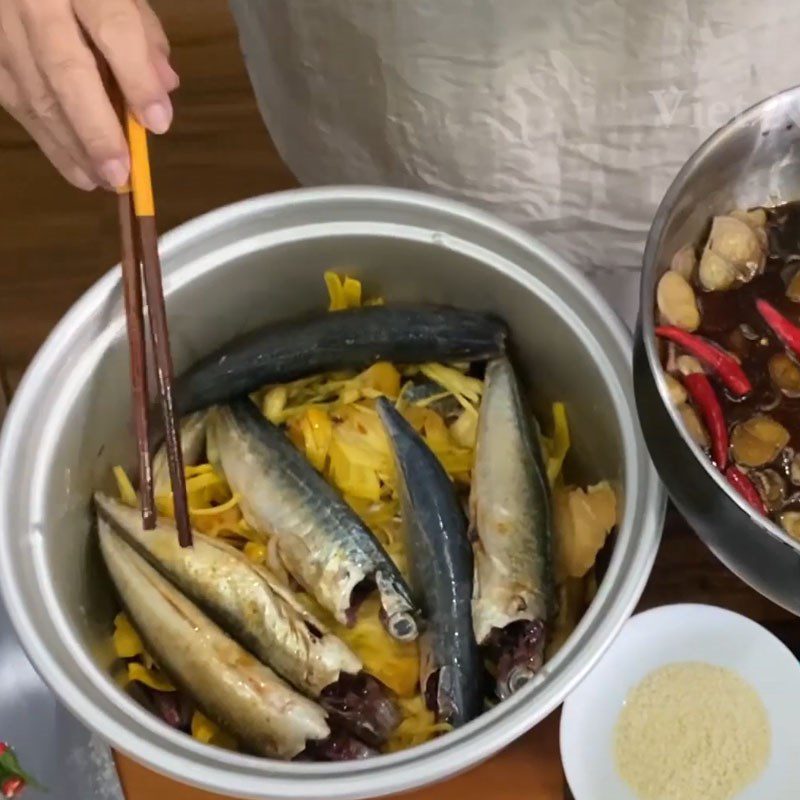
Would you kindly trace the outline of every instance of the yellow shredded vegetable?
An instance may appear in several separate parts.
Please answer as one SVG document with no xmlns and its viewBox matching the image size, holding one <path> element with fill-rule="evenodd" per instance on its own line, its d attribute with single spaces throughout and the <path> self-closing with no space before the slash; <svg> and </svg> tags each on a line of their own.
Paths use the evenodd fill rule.
<svg viewBox="0 0 800 800">
<path fill-rule="evenodd" d="M 460 446 L 470 450 L 474 450 L 477 441 L 478 419 L 478 414 L 466 408 L 453 423 L 450 427 L 449 431 L 454 441 Z"/>
<path fill-rule="evenodd" d="M 118 658 L 127 660 L 124 672 L 118 676 L 119 682 L 124 685 L 134 681 L 140 682 L 158 691 L 174 691 L 175 687 L 171 683 L 156 666 L 154 661 L 145 649 L 140 637 L 134 628 L 125 612 L 120 612 L 115 618 L 114 622 L 115 628 L 112 640 L 115 652 Z"/>
<path fill-rule="evenodd" d="M 395 366 L 387 362 L 378 362 L 360 374 L 358 380 L 365 395 L 372 398 L 383 395 L 395 400 L 400 393 L 401 375 Z"/>
<path fill-rule="evenodd" d="M 617 520 L 616 496 L 611 486 L 606 481 L 584 490 L 578 487 L 557 486 L 554 493 L 555 565 L 557 580 L 567 578 L 583 578 L 594 564 L 598 553 Z"/>
<path fill-rule="evenodd" d="M 155 690 L 166 692 L 175 691 L 175 687 L 171 683 L 163 674 L 156 670 L 148 667 L 137 661 L 132 661 L 127 664 L 128 677 L 129 681 L 137 681 L 146 685 Z"/>
<path fill-rule="evenodd" d="M 324 278 L 329 295 L 329 311 L 335 311 L 362 306 L 362 289 L 359 281 L 347 276 L 342 278 L 334 272 L 328 271 L 324 273 Z"/>
<path fill-rule="evenodd" d="M 426 442 L 455 483 L 468 486 L 474 460 L 478 418 L 483 382 L 466 374 L 468 364 L 428 364 L 401 368 L 381 361 L 359 373 L 347 371 L 318 375 L 267 388 L 258 397 L 263 414 L 274 424 L 285 425 L 289 438 L 311 463 L 339 492 L 379 539 L 402 572 L 407 575 L 407 556 L 399 516 L 398 490 L 391 447 L 373 404 L 377 396 L 388 396 Z M 598 587 L 592 564 L 616 518 L 615 497 L 607 483 L 584 490 L 563 484 L 563 464 L 570 447 L 570 435 L 565 405 L 556 402 L 552 407 L 552 434 L 543 438 L 549 482 L 554 489 L 555 544 L 558 611 L 548 651 L 550 657 L 566 641 Z M 384 750 L 391 752 L 416 746 L 451 728 L 436 721 L 419 691 L 419 644 L 399 642 L 389 636 L 381 623 L 378 597 L 369 597 L 359 609 L 355 626 L 348 628 L 339 624 L 308 595 L 300 591 L 297 598 L 357 653 L 365 669 L 397 693 L 403 720 Z M 241 514 L 238 498 L 221 475 L 209 463 L 186 466 L 187 495 L 193 526 L 209 535 L 226 537 L 254 562 L 270 568 L 280 580 L 289 581 L 274 539 L 250 527 Z M 115 619 L 114 645 L 118 656 L 127 661 L 127 677 L 164 691 L 171 687 L 164 676 L 158 672 L 125 614 Z M 360 282 L 328 271 L 325 276 L 330 312 L 383 301 L 364 299 Z M 235 749 L 235 740 L 197 710 L 191 724 L 192 735 L 201 742 Z M 442 393 L 410 402 L 405 393 L 421 375 L 442 387 Z M 133 486 L 121 466 L 114 469 L 121 500 L 134 506 L 138 502 Z M 453 397 L 463 410 L 443 418 L 436 403 Z M 172 494 L 155 498 L 160 513 L 173 517 Z"/>
<path fill-rule="evenodd" d="M 191 724 L 191 732 L 193 737 L 201 742 L 219 747 L 233 750 L 237 749 L 237 744 L 235 739 L 199 711 L 195 710 L 192 717 Z"/>
<path fill-rule="evenodd" d="M 465 408 L 474 407 L 479 403 L 483 388 L 483 382 L 477 379 L 463 374 L 460 370 L 440 364 L 425 364 L 420 367 L 420 371 L 431 380 L 441 386 L 458 399 Z"/>
<path fill-rule="evenodd" d="M 115 628 L 113 636 L 113 643 L 116 654 L 119 658 L 132 658 L 144 654 L 144 647 L 141 639 L 124 612 L 119 612 L 115 618 L 114 623 Z"/>
<path fill-rule="evenodd" d="M 440 734 L 451 730 L 452 726 L 446 723 L 437 723 L 434 714 L 426 706 L 424 700 L 420 694 L 416 694 L 413 698 L 400 698 L 399 704 L 403 717 L 402 721 L 388 742 L 385 748 L 387 752 L 395 752 L 422 744 Z"/>
<path fill-rule="evenodd" d="M 566 408 L 563 403 L 554 403 L 552 407 L 553 425 L 553 436 L 547 440 L 548 450 L 547 470 L 549 483 L 553 487 L 562 471 L 563 464 L 571 444 L 566 412 Z"/>
<path fill-rule="evenodd" d="M 325 409 L 311 404 L 306 409 L 304 413 L 293 418 L 288 425 L 288 434 L 298 448 L 303 451 L 316 470 L 323 471 L 331 444 L 333 429 L 332 422 Z"/>
<path fill-rule="evenodd" d="M 203 463 L 205 464 L 193 465 L 185 465 L 185 474 L 187 478 L 193 478 L 197 476 L 214 472 L 214 467 L 209 463 Z"/>
<path fill-rule="evenodd" d="M 333 622 L 334 632 L 356 652 L 364 664 L 364 669 L 395 691 L 402 698 L 413 698 L 418 692 L 419 670 L 419 652 L 417 643 L 404 643 L 392 638 L 386 631 L 380 619 L 378 598 L 370 597 L 359 610 L 357 622 L 351 629 Z"/>
<path fill-rule="evenodd" d="M 279 385 L 269 388 L 264 396 L 262 404 L 262 412 L 267 419 L 274 424 L 280 424 L 281 420 L 281 416 L 286 406 L 288 395 L 287 387 L 283 385 Z"/>
<path fill-rule="evenodd" d="M 114 466 L 113 473 L 117 484 L 120 500 L 127 505 L 134 506 L 138 506 L 138 498 L 131 482 L 123 468 L 120 466 Z"/>
</svg>

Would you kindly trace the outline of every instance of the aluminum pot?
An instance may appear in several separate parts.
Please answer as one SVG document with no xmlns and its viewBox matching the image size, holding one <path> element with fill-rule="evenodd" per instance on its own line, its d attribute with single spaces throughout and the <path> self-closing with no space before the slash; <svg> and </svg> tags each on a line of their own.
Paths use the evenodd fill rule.
<svg viewBox="0 0 800 800">
<path fill-rule="evenodd" d="M 264 196 L 220 209 L 183 226 L 162 238 L 162 254 L 173 350 L 178 370 L 236 335 L 270 319 L 286 318 L 325 305 L 324 268 L 346 269 L 392 300 L 424 300 L 498 311 L 510 324 L 522 374 L 541 408 L 558 398 L 567 402 L 574 443 L 570 467 L 582 481 L 610 478 L 622 488 L 621 522 L 598 595 L 572 637 L 537 682 L 463 728 L 418 748 L 357 763 L 329 764 L 282 763 L 212 748 L 174 731 L 130 699 L 112 680 L 109 636 L 115 607 L 91 531 L 89 500 L 93 488 L 109 487 L 109 468 L 117 462 L 132 468 L 135 450 L 130 427 L 129 379 L 119 271 L 112 270 L 80 299 L 52 333 L 26 374 L 11 407 L 0 445 L 0 586 L 20 638 L 35 667 L 73 713 L 122 751 L 158 771 L 209 790 L 255 798 L 357 798 L 399 792 L 450 776 L 490 756 L 553 711 L 600 657 L 634 607 L 656 557 L 665 499 L 640 437 L 634 407 L 628 333 L 588 283 L 550 251 L 496 219 L 462 205 L 414 193 L 368 188 L 330 188 Z"/>
<path fill-rule="evenodd" d="M 772 97 L 742 113 L 709 138 L 680 171 L 657 211 L 646 246 L 640 296 L 640 314 L 635 343 L 634 380 L 639 415 L 651 456 L 675 504 L 701 538 L 727 567 L 766 597 L 800 615 L 800 545 L 769 520 L 757 514 L 735 492 L 685 432 L 678 413 L 669 399 L 658 356 L 654 335 L 655 285 L 680 247 L 701 240 L 712 216 L 738 208 L 777 204 L 800 198 L 800 86 Z"/>
</svg>

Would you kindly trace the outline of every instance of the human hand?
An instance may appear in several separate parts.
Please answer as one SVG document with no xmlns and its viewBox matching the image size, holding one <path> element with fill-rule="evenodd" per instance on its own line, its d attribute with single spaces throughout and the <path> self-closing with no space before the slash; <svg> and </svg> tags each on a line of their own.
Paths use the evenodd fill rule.
<svg viewBox="0 0 800 800">
<path fill-rule="evenodd" d="M 169 62 L 169 44 L 160 23 L 146 0 L 0 0 L 0 102 L 27 130 L 44 153 L 69 183 L 88 191 L 99 185 L 117 187 L 127 180 L 130 165 L 125 136 L 102 81 L 90 43 L 105 57 L 132 113 L 153 133 L 164 133 L 172 122 L 172 106 L 168 95 L 180 82 Z"/>
</svg>

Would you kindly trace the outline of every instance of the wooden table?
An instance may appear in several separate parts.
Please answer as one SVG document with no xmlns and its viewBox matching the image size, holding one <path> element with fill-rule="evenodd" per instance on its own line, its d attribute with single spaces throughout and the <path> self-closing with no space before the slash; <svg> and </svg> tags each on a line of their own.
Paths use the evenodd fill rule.
<svg viewBox="0 0 800 800">
<path fill-rule="evenodd" d="M 258 115 L 225 4 L 217 0 L 192 0 L 191 4 L 158 0 L 154 5 L 163 18 L 173 44 L 175 64 L 183 80 L 176 101 L 176 121 L 172 133 L 152 144 L 160 228 L 165 230 L 214 207 L 249 196 L 295 186 L 295 181 L 277 155 Z M 114 203 L 102 193 L 82 194 L 64 185 L 15 124 L 3 116 L 0 120 L 0 171 L 4 190 L 0 197 L 0 361 L 12 389 L 48 332 L 78 296 L 119 258 Z M 644 608 L 680 601 L 712 603 L 736 610 L 764 623 L 791 645 L 800 645 L 800 623 L 744 585 L 717 562 L 676 515 L 671 515 L 657 564 L 640 606 Z M 562 800 L 563 780 L 558 753 L 557 714 L 484 765 L 443 785 L 407 797 L 470 800 L 486 797 Z M 128 800 L 169 798 L 173 800 L 213 800 L 214 796 L 173 783 L 120 756 L 118 762 Z"/>
</svg>

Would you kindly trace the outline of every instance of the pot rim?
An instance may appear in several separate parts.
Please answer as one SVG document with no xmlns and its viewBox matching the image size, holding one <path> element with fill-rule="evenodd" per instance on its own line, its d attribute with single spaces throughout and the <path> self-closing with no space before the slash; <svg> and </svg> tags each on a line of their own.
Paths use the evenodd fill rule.
<svg viewBox="0 0 800 800">
<path fill-rule="evenodd" d="M 680 436 L 714 482 L 746 515 L 769 535 L 800 554 L 800 543 L 794 540 L 776 523 L 755 511 L 727 481 L 702 450 L 687 433 L 676 408 L 669 398 L 669 390 L 664 377 L 656 346 L 654 311 L 656 282 L 660 267 L 657 260 L 659 244 L 671 212 L 697 165 L 734 131 L 749 125 L 757 126 L 762 124 L 772 110 L 777 110 L 791 102 L 800 103 L 800 84 L 769 96 L 730 119 L 726 124 L 710 135 L 688 160 L 677 174 L 659 205 L 647 238 L 643 259 L 643 269 L 640 290 L 639 334 L 642 338 L 649 366 L 661 398 Z M 731 571 L 747 583 L 747 578 L 729 564 L 723 555 L 715 552 Z M 772 601 L 782 606 L 780 599 L 767 595 Z"/>
<path fill-rule="evenodd" d="M 24 606 L 24 593 L 10 559 L 10 540 L 17 534 L 9 511 L 15 500 L 12 459 L 27 446 L 22 437 L 28 418 L 54 364 L 69 352 L 71 337 L 118 286 L 116 267 L 98 280 L 73 306 L 53 330 L 27 370 L 9 410 L 0 440 L 0 588 L 21 643 L 37 671 L 74 714 L 121 751 L 169 776 L 210 790 L 229 791 L 235 780 L 235 791 L 245 797 L 297 798 L 315 796 L 337 798 L 375 796 L 402 791 L 445 778 L 492 755 L 549 714 L 596 663 L 633 610 L 649 577 L 660 539 L 666 499 L 641 439 L 629 379 L 596 347 L 622 433 L 626 480 L 625 510 L 607 575 L 594 601 L 572 635 L 573 645 L 564 648 L 543 672 L 542 678 L 463 728 L 411 750 L 359 762 L 332 764 L 290 764 L 208 748 L 169 728 L 129 698 L 110 695 L 110 678 L 93 663 L 78 641 L 71 655 L 91 681 L 91 688 L 124 709 L 125 719 L 119 722 L 74 681 L 53 655 Z M 566 276 L 583 302 L 591 306 L 629 364 L 631 336 L 585 277 L 540 243 L 491 215 L 460 203 L 410 191 L 370 187 L 330 187 L 319 189 L 299 189 L 252 198 L 211 211 L 165 234 L 159 244 L 165 263 L 184 246 L 237 219 L 301 205 L 326 207 L 347 200 L 359 203 L 366 224 L 371 203 L 381 203 L 466 220 L 478 234 L 481 228 L 501 237 L 520 253 L 545 262 Z M 484 249 L 481 257 L 493 268 L 506 270 L 532 291 L 538 286 L 535 276 L 515 263 Z M 576 316 L 575 324 L 587 346 L 595 337 Z M 165 290 L 180 285 L 176 275 L 166 275 Z M 145 729 L 146 736 L 125 723 L 131 717 Z M 565 661 L 567 666 L 542 686 L 544 679 Z M 464 241 L 474 251 L 476 246 L 467 238 L 446 243 L 450 248 Z M 570 308 L 554 294 L 553 305 L 562 304 L 565 315 Z M 60 647 L 65 645 L 64 630 L 58 630 Z M 169 752 L 159 741 L 170 744 Z"/>
</svg>

